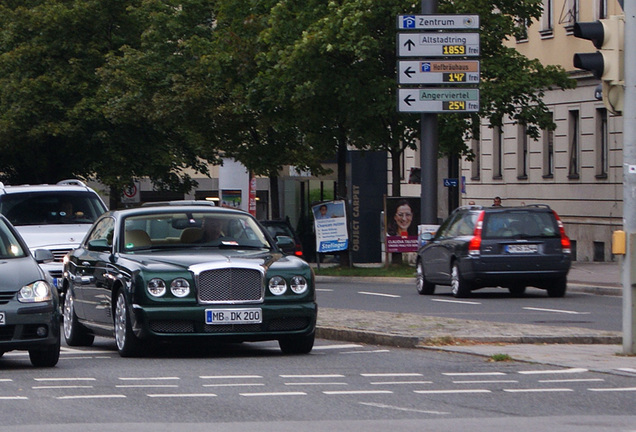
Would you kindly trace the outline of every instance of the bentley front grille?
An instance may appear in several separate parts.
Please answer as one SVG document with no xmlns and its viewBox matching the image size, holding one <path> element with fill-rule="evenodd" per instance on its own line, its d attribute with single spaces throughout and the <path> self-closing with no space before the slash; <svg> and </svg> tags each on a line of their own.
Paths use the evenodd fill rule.
<svg viewBox="0 0 636 432">
<path fill-rule="evenodd" d="M 256 269 L 244 268 L 234 268 L 230 267 L 203 271 L 199 274 L 197 279 L 198 293 L 198 299 L 200 303 L 213 304 L 222 304 L 253 303 L 262 302 L 264 294 L 264 285 L 262 273 Z"/>
</svg>

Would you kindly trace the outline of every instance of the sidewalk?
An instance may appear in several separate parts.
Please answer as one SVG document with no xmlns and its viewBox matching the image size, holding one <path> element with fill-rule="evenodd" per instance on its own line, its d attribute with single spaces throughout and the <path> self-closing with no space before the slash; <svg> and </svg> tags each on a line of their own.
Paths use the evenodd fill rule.
<svg viewBox="0 0 636 432">
<path fill-rule="evenodd" d="M 347 310 L 346 314 L 339 309 L 319 308 L 317 337 L 327 339 L 410 348 L 431 349 L 464 353 L 490 357 L 496 354 L 506 354 L 515 360 L 566 367 L 571 367 L 636 376 L 636 356 L 623 356 L 622 337 L 621 332 L 598 331 L 573 327 L 526 325 L 514 325 L 471 320 L 450 319 L 412 314 L 399 314 L 384 312 L 374 312 L 372 317 L 365 311 Z M 574 263 L 568 278 L 568 291 L 605 295 L 622 295 L 620 267 L 617 263 Z"/>
</svg>

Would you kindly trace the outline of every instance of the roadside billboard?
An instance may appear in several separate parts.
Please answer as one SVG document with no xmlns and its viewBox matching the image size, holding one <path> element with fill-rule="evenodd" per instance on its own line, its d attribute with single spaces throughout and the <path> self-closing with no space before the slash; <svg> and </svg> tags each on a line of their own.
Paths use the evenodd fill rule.
<svg viewBox="0 0 636 432">
<path fill-rule="evenodd" d="M 419 243 L 418 240 L 418 226 L 420 223 L 420 198 L 408 197 L 385 197 L 385 211 L 386 219 L 385 221 L 386 251 L 390 253 L 417 252 Z"/>
<path fill-rule="evenodd" d="M 331 253 L 346 250 L 349 242 L 347 228 L 345 201 L 326 201 L 313 206 L 312 211 L 314 215 L 316 239 L 316 251 L 319 253 Z"/>
</svg>

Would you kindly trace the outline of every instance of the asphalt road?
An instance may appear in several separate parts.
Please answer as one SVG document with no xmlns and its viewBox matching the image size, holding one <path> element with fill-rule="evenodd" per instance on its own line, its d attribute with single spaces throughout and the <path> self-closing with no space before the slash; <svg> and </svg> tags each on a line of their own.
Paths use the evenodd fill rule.
<svg viewBox="0 0 636 432">
<path fill-rule="evenodd" d="M 127 359 L 118 357 L 113 340 L 98 338 L 94 347 L 79 349 L 64 348 L 58 368 L 36 370 L 30 366 L 26 353 L 8 353 L 0 359 L 0 431 L 112 431 L 240 431 L 383 431 L 390 429 L 405 431 L 425 430 L 450 431 L 469 426 L 471 430 L 575 430 L 579 431 L 632 430 L 636 420 L 636 378 L 596 373 L 585 370 L 512 362 L 494 362 L 477 356 L 417 349 L 403 349 L 319 340 L 311 355 L 283 356 L 275 343 L 228 345 L 211 349 L 183 346 L 166 347 L 145 358 Z"/>
<path fill-rule="evenodd" d="M 507 289 L 489 288 L 473 292 L 471 298 L 457 299 L 452 296 L 448 287 L 438 287 L 435 294 L 431 296 L 423 296 L 418 294 L 415 288 L 415 281 L 392 279 L 381 281 L 374 279 L 363 279 L 323 278 L 317 283 L 317 296 L 319 307 L 370 311 L 382 311 L 398 313 L 410 313 L 451 318 L 523 324 L 576 327 L 608 331 L 621 331 L 622 297 L 585 294 L 569 291 L 564 298 L 549 298 L 544 290 L 528 288 L 525 296 L 521 298 L 511 297 Z"/>
</svg>

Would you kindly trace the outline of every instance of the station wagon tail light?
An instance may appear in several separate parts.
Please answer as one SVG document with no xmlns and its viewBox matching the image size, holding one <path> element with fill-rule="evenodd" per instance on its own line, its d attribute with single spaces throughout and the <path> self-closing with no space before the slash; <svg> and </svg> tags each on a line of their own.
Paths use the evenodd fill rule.
<svg viewBox="0 0 636 432">
<path fill-rule="evenodd" d="M 480 250 L 482 239 L 482 233 L 484 214 L 483 210 L 478 217 L 475 226 L 472 239 L 469 241 L 468 248 L 468 254 L 472 256 L 476 256 L 480 255 Z"/>
<path fill-rule="evenodd" d="M 569 238 L 566 234 L 565 231 L 564 226 L 558 215 L 554 210 L 553 212 L 554 214 L 557 222 L 561 238 L 561 244 L 563 252 L 563 253 L 570 254 L 571 252 L 571 243 Z"/>
</svg>

